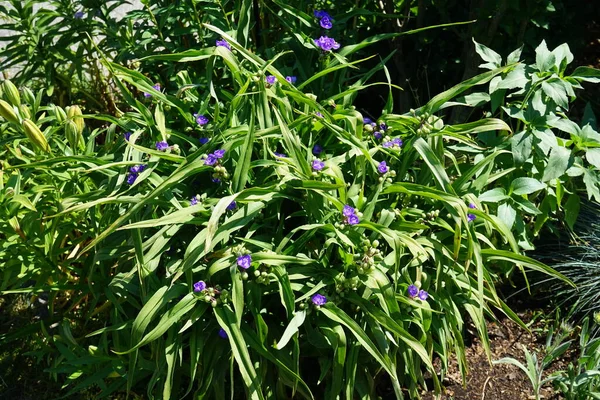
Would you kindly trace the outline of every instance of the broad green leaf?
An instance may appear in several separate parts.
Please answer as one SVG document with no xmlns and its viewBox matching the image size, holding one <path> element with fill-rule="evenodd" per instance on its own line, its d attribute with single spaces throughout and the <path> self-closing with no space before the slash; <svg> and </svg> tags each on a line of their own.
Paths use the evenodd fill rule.
<svg viewBox="0 0 600 400">
<path fill-rule="evenodd" d="M 525 195 L 530 194 L 543 189 L 546 187 L 543 183 L 533 178 L 526 177 L 517 178 L 511 182 L 511 187 L 510 192 L 517 195 Z"/>
</svg>

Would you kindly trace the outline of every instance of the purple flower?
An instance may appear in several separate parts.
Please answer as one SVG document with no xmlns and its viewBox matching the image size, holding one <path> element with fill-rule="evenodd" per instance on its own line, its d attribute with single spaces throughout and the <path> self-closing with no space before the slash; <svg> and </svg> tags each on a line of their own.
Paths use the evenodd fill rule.
<svg viewBox="0 0 600 400">
<path fill-rule="evenodd" d="M 221 329 L 218 332 L 218 334 L 221 338 L 226 339 L 228 338 L 228 336 L 226 332 L 223 328 L 219 328 Z"/>
<path fill-rule="evenodd" d="M 220 183 L 221 181 L 219 178 L 213 177 L 211 179 L 213 183 Z"/>
<path fill-rule="evenodd" d="M 140 173 L 144 171 L 146 167 L 146 165 L 142 164 L 138 165 L 137 165 L 130 168 L 130 173 L 135 174 L 136 174 Z"/>
<path fill-rule="evenodd" d="M 333 38 L 330 38 L 326 36 L 322 36 L 318 39 L 314 40 L 315 45 L 324 51 L 328 51 L 335 50 L 340 48 L 340 44 L 336 42 Z"/>
<path fill-rule="evenodd" d="M 312 163 L 312 169 L 315 171 L 321 171 L 324 167 L 325 166 L 324 162 L 318 159 L 314 159 Z"/>
<path fill-rule="evenodd" d="M 217 162 L 217 156 L 216 158 L 213 154 L 209 154 L 205 160 L 203 164 L 211 166 L 216 164 Z"/>
<path fill-rule="evenodd" d="M 209 142 L 210 139 L 205 137 L 201 138 L 199 140 L 200 145 L 203 145 Z"/>
<path fill-rule="evenodd" d="M 77 19 L 82 19 L 84 16 L 84 12 L 82 11 L 78 11 L 74 14 L 74 18 Z"/>
<path fill-rule="evenodd" d="M 244 269 L 248 269 L 251 266 L 252 258 L 250 254 L 247 254 L 237 257 L 237 264 L 240 268 Z"/>
<path fill-rule="evenodd" d="M 355 225 L 359 223 L 360 221 L 358 216 L 356 215 L 352 215 L 348 217 L 347 216 L 347 221 L 346 221 L 348 225 Z"/>
<path fill-rule="evenodd" d="M 132 185 L 135 181 L 136 180 L 138 175 L 137 174 L 130 173 L 127 177 L 127 183 L 130 185 Z"/>
<path fill-rule="evenodd" d="M 124 134 L 124 138 L 126 141 L 130 141 L 129 140 L 132 134 L 131 132 L 125 132 Z"/>
<path fill-rule="evenodd" d="M 320 19 L 320 26 L 325 29 L 331 29 L 333 25 L 330 18 L 330 17 L 327 17 L 327 16 Z"/>
<path fill-rule="evenodd" d="M 323 117 L 322 113 L 321 113 L 317 111 L 315 111 L 315 115 L 321 118 L 323 118 Z"/>
<path fill-rule="evenodd" d="M 389 170 L 389 169 L 385 161 L 381 161 L 378 165 L 377 169 L 380 174 L 384 174 L 388 172 Z"/>
<path fill-rule="evenodd" d="M 218 159 L 219 159 L 223 157 L 226 151 L 222 149 L 218 149 L 220 150 L 214 150 L 216 151 L 212 154 Z"/>
<path fill-rule="evenodd" d="M 314 12 L 314 16 L 317 18 L 331 18 L 330 14 L 323 10 L 315 10 Z"/>
<path fill-rule="evenodd" d="M 476 218 L 477 217 L 473 214 L 469 213 L 467 215 L 467 221 L 469 222 L 473 222 Z M 470 203 L 468 207 L 471 209 L 475 209 L 477 208 L 475 204 L 474 203 Z"/>
<path fill-rule="evenodd" d="M 194 292 L 199 293 L 197 292 L 201 292 L 206 289 L 206 285 L 204 281 L 199 281 L 193 284 Z"/>
<path fill-rule="evenodd" d="M 272 75 L 267 75 L 265 79 L 266 79 L 266 83 L 269 85 L 274 85 L 276 82 L 276 77 Z"/>
<path fill-rule="evenodd" d="M 424 290 L 420 290 L 418 294 L 419 299 L 423 301 L 426 301 L 428 297 L 428 292 L 427 292 Z"/>
<path fill-rule="evenodd" d="M 287 156 L 286 154 L 282 153 L 274 152 L 275 157 L 282 158 L 286 158 Z"/>
<path fill-rule="evenodd" d="M 381 123 L 379 124 L 380 130 L 385 131 L 389 128 L 388 127 L 385 123 Z"/>
<path fill-rule="evenodd" d="M 313 295 L 311 299 L 312 303 L 317 306 L 321 306 L 327 303 L 327 298 L 323 295 L 316 293 L 318 294 Z"/>
<path fill-rule="evenodd" d="M 202 126 L 208 124 L 209 120 L 206 116 L 197 114 L 194 114 L 194 116 L 198 125 Z"/>
<path fill-rule="evenodd" d="M 403 144 L 403 143 L 402 139 L 398 138 L 395 138 L 390 141 L 386 142 L 385 142 L 381 145 L 385 148 L 397 147 L 401 147 Z"/>
<path fill-rule="evenodd" d="M 192 197 L 190 201 L 190 205 L 193 206 L 198 204 L 198 199 L 197 194 L 196 196 Z"/>
<path fill-rule="evenodd" d="M 317 144 L 315 144 L 312 149 L 312 153 L 316 156 L 320 155 L 323 151 L 323 147 L 321 145 Z"/>
<path fill-rule="evenodd" d="M 227 211 L 228 209 L 229 211 L 234 210 L 237 206 L 237 205 L 236 201 L 232 201 L 227 207 Z"/>
<path fill-rule="evenodd" d="M 153 88 L 154 89 L 157 91 L 160 91 L 161 87 L 160 83 L 158 83 L 154 85 Z M 148 93 L 144 93 L 144 95 L 147 99 L 148 98 L 152 97 L 152 94 Z"/>
<path fill-rule="evenodd" d="M 368 125 L 373 124 L 373 122 L 370 118 L 366 117 L 363 118 L 363 123 L 364 125 Z"/>
<path fill-rule="evenodd" d="M 231 46 L 230 45 L 227 41 L 223 39 L 220 39 L 216 41 L 216 46 L 219 47 L 224 47 L 228 49 L 229 50 L 231 50 Z"/>
<path fill-rule="evenodd" d="M 155 146 L 158 151 L 164 151 L 168 149 L 169 147 L 168 143 L 164 141 L 159 141 L 161 142 L 156 142 Z"/>
<path fill-rule="evenodd" d="M 383 134 L 379 131 L 375 131 L 373 134 L 373 136 L 376 138 L 374 139 L 381 140 L 383 138 Z"/>
<path fill-rule="evenodd" d="M 342 212 L 343 216 L 348 217 L 354 215 L 355 215 L 355 209 L 349 205 L 345 205 L 343 208 Z"/>
<path fill-rule="evenodd" d="M 415 285 L 411 285 L 409 286 L 408 286 L 407 290 L 409 297 L 413 298 L 417 296 L 419 292 L 419 290 Z"/>
<path fill-rule="evenodd" d="M 287 82 L 291 84 L 295 84 L 297 80 L 297 77 L 295 76 L 286 76 L 285 78 Z"/>
</svg>

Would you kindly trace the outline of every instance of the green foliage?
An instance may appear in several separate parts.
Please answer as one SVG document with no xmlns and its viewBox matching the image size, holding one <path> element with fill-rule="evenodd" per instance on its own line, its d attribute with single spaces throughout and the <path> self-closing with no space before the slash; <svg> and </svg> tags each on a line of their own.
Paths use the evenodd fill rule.
<svg viewBox="0 0 600 400">
<path fill-rule="evenodd" d="M 588 124 L 581 129 L 564 116 L 579 81 L 597 79 L 595 70 L 579 70 L 566 77 L 569 50 L 563 45 L 551 53 L 541 45 L 536 65 L 522 65 L 516 52 L 505 63 L 489 49 L 477 47 L 490 69 L 436 96 L 422 108 L 403 114 L 392 114 L 393 91 L 379 120 L 370 124 L 352 104 L 376 71 L 385 70 L 385 59 L 369 71 L 350 72 L 365 59 L 351 60 L 356 51 L 399 34 L 377 35 L 353 45 L 344 42 L 338 52 L 321 52 L 314 44 L 315 19 L 304 11 L 276 2 L 277 11 L 265 13 L 289 29 L 280 53 L 281 31 L 267 31 L 258 47 L 252 1 L 226 3 L 240 11 L 234 15 L 207 7 L 195 27 L 203 48 L 183 49 L 167 40 L 161 22 L 176 5 L 157 3 L 138 13 L 149 17 L 164 48 L 158 53 L 139 37 L 132 40 L 139 65 L 122 66 L 121 54 L 97 52 L 123 100 L 115 114 L 81 114 L 77 108 L 42 104 L 43 93 L 22 88 L 18 100 L 8 83 L 3 85 L 5 123 L 0 124 L 0 291 L 4 296 L 48 296 L 48 318 L 0 336 L 5 343 L 32 335 L 40 338 L 39 358 L 47 358 L 51 375 L 64 381 L 68 395 L 92 387 L 102 399 L 117 391 L 146 391 L 148 398 L 181 398 L 193 393 L 195 398 L 374 398 L 386 388 L 398 398 L 417 398 L 429 372 L 439 392 L 439 380 L 432 361 L 439 357 L 443 376 L 453 354 L 464 376 L 466 368 L 463 334 L 466 317 L 472 321 L 489 352 L 485 318 L 498 311 L 523 324 L 496 294 L 495 283 L 516 268 L 541 272 L 572 284 L 565 276 L 521 253 L 547 222 L 558 218 L 566 201 L 586 187 L 591 198 L 597 189 L 595 164 L 584 162 L 597 134 Z M 447 124 L 440 110 L 457 105 L 480 106 L 490 104 L 491 112 L 482 119 Z M 155 89 L 156 77 L 143 74 L 153 69 L 169 77 L 165 90 Z M 566 127 L 577 132 L 564 139 L 552 131 Z M 577 166 L 587 171 L 579 181 L 568 173 Z M 464 94 L 489 83 L 490 91 Z M 216 39 L 225 39 L 232 49 L 214 45 Z M 298 83 L 285 79 L 298 71 Z"/>
</svg>

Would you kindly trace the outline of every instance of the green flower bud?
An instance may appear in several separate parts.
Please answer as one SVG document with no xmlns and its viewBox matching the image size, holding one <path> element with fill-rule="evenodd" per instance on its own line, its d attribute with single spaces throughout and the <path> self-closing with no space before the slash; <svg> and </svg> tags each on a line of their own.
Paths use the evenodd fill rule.
<svg viewBox="0 0 600 400">
<path fill-rule="evenodd" d="M 54 106 L 54 109 L 53 109 L 55 117 L 57 120 L 57 122 L 62 123 L 67 119 L 67 116 L 65 112 L 62 108 L 58 106 Z"/>
<path fill-rule="evenodd" d="M 67 108 L 67 117 L 75 122 L 79 134 L 82 134 L 83 130 L 84 130 L 85 124 L 84 120 L 82 116 L 83 115 L 81 110 L 79 106 L 75 105 L 72 106 Z"/>
<path fill-rule="evenodd" d="M 35 104 L 35 96 L 34 94 L 29 88 L 25 87 L 23 89 L 22 87 L 23 97 L 24 99 L 27 104 L 31 105 Z"/>
<path fill-rule="evenodd" d="M 28 106 L 25 104 L 21 104 L 19 108 L 20 114 L 21 115 L 23 119 L 30 119 L 31 117 L 31 113 Z"/>
<path fill-rule="evenodd" d="M 34 146 L 46 152 L 50 152 L 50 147 L 45 136 L 44 135 L 35 123 L 28 119 L 24 119 L 22 124 L 25 134 Z"/>
<path fill-rule="evenodd" d="M 67 139 L 72 150 L 74 151 L 78 148 L 80 136 L 77 125 L 71 120 L 68 120 L 65 125 L 64 132 L 65 130 L 65 135 Z"/>
<path fill-rule="evenodd" d="M 6 121 L 11 122 L 17 124 L 19 123 L 19 119 L 13 108 L 9 103 L 5 101 L 0 99 L 0 116 L 2 116 Z"/>
<path fill-rule="evenodd" d="M 246 280 L 250 277 L 249 276 L 247 272 L 243 272 L 241 276 L 242 278 L 242 280 Z"/>
<path fill-rule="evenodd" d="M 3 80 L 2 87 L 3 93 L 8 102 L 17 107 L 20 106 L 21 102 L 19 92 L 15 85 L 9 80 Z"/>
</svg>

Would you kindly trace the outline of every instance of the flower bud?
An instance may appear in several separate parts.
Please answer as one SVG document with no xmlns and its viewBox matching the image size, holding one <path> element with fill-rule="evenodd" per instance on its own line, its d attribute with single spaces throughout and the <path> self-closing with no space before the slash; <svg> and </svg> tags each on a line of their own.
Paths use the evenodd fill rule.
<svg viewBox="0 0 600 400">
<path fill-rule="evenodd" d="M 82 116 L 83 115 L 81 110 L 79 106 L 78 105 L 74 105 L 72 106 L 67 108 L 67 117 L 72 120 L 76 124 L 78 131 L 79 134 L 82 134 L 83 130 L 84 130 L 85 124 L 84 120 Z"/>
<path fill-rule="evenodd" d="M 14 111 L 14 108 L 9 103 L 5 101 L 0 99 L 0 116 L 1 116 L 7 121 L 18 124 L 19 123 L 19 119 Z"/>
<path fill-rule="evenodd" d="M 65 135 L 67 139 L 72 150 L 75 151 L 78 147 L 80 139 L 80 134 L 77 126 L 74 121 L 68 120 L 65 125 Z"/>
<path fill-rule="evenodd" d="M 2 89 L 5 97 L 8 101 L 10 103 L 14 106 L 18 107 L 21 103 L 20 96 L 18 90 L 14 84 L 9 80 L 4 80 L 2 84 Z"/>
<path fill-rule="evenodd" d="M 242 280 L 247 280 L 249 276 L 247 272 L 243 272 L 241 276 L 242 278 Z"/>
<path fill-rule="evenodd" d="M 58 106 L 54 106 L 53 111 L 54 111 L 54 115 L 57 121 L 57 122 L 62 123 L 67 119 L 67 116 L 65 112 L 62 108 Z"/>
<path fill-rule="evenodd" d="M 35 104 L 35 96 L 34 94 L 29 88 L 25 87 L 22 90 L 24 99 L 27 104 L 31 105 Z"/>
<path fill-rule="evenodd" d="M 19 108 L 21 117 L 24 119 L 30 119 L 31 117 L 31 113 L 28 106 L 25 104 L 21 104 Z"/>
<path fill-rule="evenodd" d="M 31 141 L 34 146 L 46 152 L 50 151 L 49 145 L 44 135 L 35 123 L 28 119 L 24 119 L 22 124 L 25 134 L 30 141 Z"/>
</svg>

